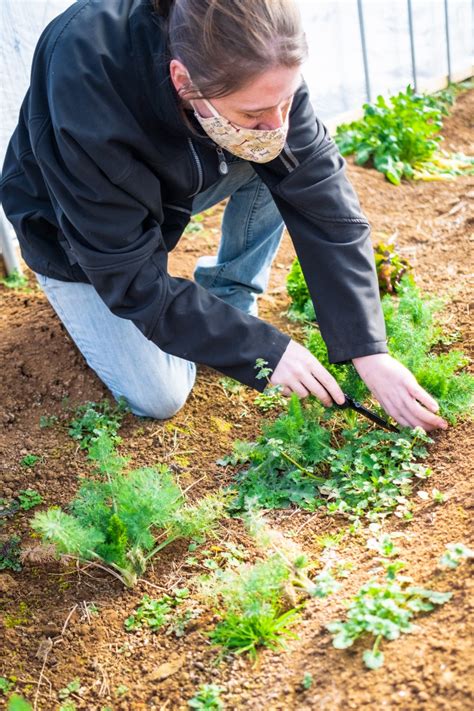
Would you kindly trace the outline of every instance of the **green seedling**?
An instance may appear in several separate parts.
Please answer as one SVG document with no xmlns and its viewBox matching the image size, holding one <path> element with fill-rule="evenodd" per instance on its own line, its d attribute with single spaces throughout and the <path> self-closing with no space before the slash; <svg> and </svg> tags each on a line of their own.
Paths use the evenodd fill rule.
<svg viewBox="0 0 474 711">
<path fill-rule="evenodd" d="M 144 595 L 141 602 L 132 615 L 127 618 L 124 623 L 125 629 L 129 632 L 136 631 L 145 626 L 149 628 L 154 632 L 160 629 L 169 622 L 170 616 L 174 609 L 184 600 L 189 597 L 189 593 L 188 589 L 184 588 L 175 591 L 173 595 L 165 595 L 158 599 L 152 599 L 148 595 Z"/>
<path fill-rule="evenodd" d="M 227 651 L 239 654 L 247 653 L 256 660 L 259 647 L 265 647 L 275 650 L 284 646 L 284 638 L 297 638 L 290 628 L 298 618 L 298 609 L 284 610 L 285 586 L 289 578 L 288 568 L 279 556 L 276 555 L 253 565 L 243 563 L 231 568 L 216 571 L 203 582 L 202 589 L 204 595 L 214 601 L 220 621 L 209 635 L 212 642 Z"/>
<path fill-rule="evenodd" d="M 474 558 L 474 551 L 459 541 L 458 543 L 451 543 L 446 545 L 446 551 L 441 558 L 439 562 L 440 567 L 445 568 L 455 569 L 464 561 Z"/>
<path fill-rule="evenodd" d="M 432 497 L 434 502 L 438 504 L 444 503 L 446 499 L 446 495 L 442 492 L 437 489 L 438 488 L 433 488 L 432 491 Z"/>
<path fill-rule="evenodd" d="M 0 283 L 6 287 L 13 290 L 24 290 L 28 285 L 28 279 L 25 275 L 20 274 L 18 270 L 13 270 L 10 274 L 5 277 L 0 279 Z"/>
<path fill-rule="evenodd" d="M 376 169 L 384 174 L 389 181 L 395 185 L 399 185 L 402 179 L 430 179 L 460 175 L 472 167 L 472 161 L 460 154 L 450 157 L 439 149 L 442 138 L 440 134 L 443 119 L 448 113 L 448 108 L 454 99 L 452 93 L 445 92 L 432 95 L 416 93 L 409 84 L 405 90 L 387 100 L 379 94 L 375 102 L 363 104 L 364 116 L 360 120 L 338 126 L 335 136 L 335 141 L 343 155 L 355 154 L 355 164 L 362 165 L 371 162 Z"/>
<path fill-rule="evenodd" d="M 282 394 L 282 386 L 278 385 L 276 386 L 267 386 L 264 391 L 255 397 L 254 403 L 258 408 L 264 412 L 274 409 L 280 410 L 286 407 L 287 399 Z"/>
<path fill-rule="evenodd" d="M 313 683 L 313 677 L 311 673 L 307 672 L 306 672 L 303 677 L 302 683 L 301 684 L 303 688 L 303 689 L 308 690 L 310 689 Z"/>
<path fill-rule="evenodd" d="M 188 706 L 199 711 L 220 711 L 224 709 L 224 705 L 220 698 L 220 695 L 223 690 L 220 686 L 213 684 L 202 684 L 193 698 L 188 701 Z"/>
<path fill-rule="evenodd" d="M 19 505 L 22 510 L 27 511 L 43 502 L 43 497 L 36 490 L 32 489 L 27 489 L 25 490 L 20 490 L 16 498 L 18 499 Z"/>
<path fill-rule="evenodd" d="M 262 434 L 255 443 L 236 442 L 232 456 L 219 462 L 236 466 L 247 464 L 236 476 L 237 493 L 231 504 L 231 511 L 244 511 L 248 499 L 254 499 L 262 508 L 284 508 L 294 504 L 309 511 L 325 505 L 328 513 L 375 519 L 393 512 L 405 517 L 410 513 L 408 497 L 411 492 L 413 478 L 427 478 L 431 471 L 416 461 L 426 456 L 425 444 L 432 441 L 420 430 L 394 433 L 371 429 L 365 422 L 360 422 L 357 428 L 344 430 L 334 442 L 330 430 L 326 428 L 322 407 L 315 401 L 304 404 L 294 395 L 290 398 L 287 411 L 274 420 L 262 423 Z"/>
<path fill-rule="evenodd" d="M 177 539 L 208 534 L 215 526 L 224 509 L 225 499 L 224 495 L 209 495 L 193 506 L 186 502 L 169 469 L 165 465 L 154 468 L 137 469 L 126 473 L 110 475 L 104 480 L 83 480 L 78 492 L 70 507 L 71 513 L 65 513 L 58 506 L 36 514 L 31 524 L 44 541 L 55 545 L 58 554 L 69 555 L 83 561 L 91 561 L 111 572 L 127 586 L 133 586 L 145 570 L 150 559 L 166 546 Z"/>
<path fill-rule="evenodd" d="M 16 572 L 20 571 L 22 566 L 20 560 L 21 546 L 20 548 L 21 538 L 15 535 L 8 538 L 0 540 L 0 570 L 5 570 L 9 569 Z"/>
<path fill-rule="evenodd" d="M 405 583 L 399 583 L 393 580 L 383 583 L 372 580 L 362 586 L 350 603 L 346 621 L 339 620 L 330 623 L 326 628 L 333 634 L 333 645 L 338 649 L 345 649 L 353 645 L 356 640 L 368 633 L 376 638 L 372 647 L 363 653 L 364 665 L 371 669 L 377 669 L 383 665 L 384 656 L 379 647 L 382 639 L 395 640 L 403 633 L 408 633 L 413 630 L 412 619 L 415 614 L 430 611 L 437 605 L 442 605 L 450 599 L 451 593 L 438 592 L 414 586 L 406 587 Z"/>
<path fill-rule="evenodd" d="M 69 683 L 63 688 L 58 691 L 58 698 L 62 700 L 66 699 L 72 694 L 78 693 L 81 688 L 81 684 L 80 679 L 76 677 L 76 678 Z"/>
<path fill-rule="evenodd" d="M 78 407 L 75 412 L 75 416 L 71 421 L 69 429 L 69 435 L 80 443 L 81 449 L 87 449 L 102 435 L 107 435 L 114 444 L 118 443 L 120 439 L 117 433 L 122 423 L 123 418 L 128 410 L 125 400 L 121 399 L 116 405 L 111 405 L 108 400 L 98 403 L 89 402 Z"/>
<path fill-rule="evenodd" d="M 384 534 L 378 538 L 369 538 L 367 541 L 367 546 L 369 549 L 377 551 L 380 555 L 388 558 L 398 554 L 398 551 L 396 547 L 394 542 L 388 534 Z"/>
<path fill-rule="evenodd" d="M 438 315 L 443 305 L 440 299 L 423 296 L 410 275 L 405 274 L 398 283 L 396 297 L 388 293 L 382 300 L 390 354 L 412 371 L 420 384 L 436 399 L 440 406 L 440 413 L 453 424 L 459 415 L 471 414 L 474 397 L 474 376 L 463 370 L 470 360 L 458 349 L 440 352 L 440 346 L 452 344 L 452 337 L 446 337 L 446 329 L 439 320 Z M 344 392 L 362 403 L 370 393 L 352 364 L 336 365 L 330 363 L 326 346 L 319 329 L 312 327 L 307 330 L 305 345 L 322 364 L 336 379 Z M 340 414 L 351 428 L 357 424 L 357 414 L 347 410 Z"/>
<path fill-rule="evenodd" d="M 324 598 L 338 590 L 340 586 L 329 569 L 322 570 L 314 578 L 310 575 L 315 566 L 297 544 L 287 538 L 281 533 L 269 525 L 260 511 L 256 509 L 253 502 L 248 502 L 248 507 L 244 516 L 244 522 L 259 547 L 266 555 L 270 553 L 277 556 L 286 566 L 288 576 L 285 591 L 292 599 L 295 605 L 298 603 L 296 591 L 302 591 L 310 597 Z"/>
<path fill-rule="evenodd" d="M 203 215 L 198 214 L 192 216 L 189 223 L 185 229 L 185 234 L 191 234 L 198 233 L 204 230 L 204 225 L 202 224 L 204 219 Z"/>
<path fill-rule="evenodd" d="M 54 425 L 58 423 L 59 419 L 56 415 L 47 416 L 41 415 L 39 421 L 39 425 L 41 429 L 45 429 L 53 427 Z"/>
<path fill-rule="evenodd" d="M 0 677 L 0 694 L 7 695 L 11 690 L 14 686 L 13 682 L 8 679 L 4 677 Z"/>
<path fill-rule="evenodd" d="M 77 707 L 76 703 L 70 699 L 68 699 L 60 706 L 59 711 L 76 711 Z"/>
<path fill-rule="evenodd" d="M 41 456 L 32 454 L 27 454 L 29 455 L 24 456 L 21 461 L 21 465 L 28 468 L 32 468 L 33 467 L 42 459 Z"/>
<path fill-rule="evenodd" d="M 119 684 L 115 689 L 115 696 L 119 698 L 124 697 L 130 689 L 124 684 Z"/>
<path fill-rule="evenodd" d="M 239 382 L 231 378 L 227 377 L 221 377 L 218 381 L 222 388 L 226 394 L 235 395 L 239 395 L 244 391 L 244 386 Z"/>
</svg>

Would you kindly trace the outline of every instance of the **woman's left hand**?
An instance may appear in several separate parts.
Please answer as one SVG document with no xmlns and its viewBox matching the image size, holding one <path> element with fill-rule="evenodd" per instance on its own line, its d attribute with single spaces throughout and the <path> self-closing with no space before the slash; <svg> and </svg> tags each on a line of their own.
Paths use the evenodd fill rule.
<svg viewBox="0 0 474 711">
<path fill-rule="evenodd" d="M 354 364 L 360 376 L 387 413 L 401 425 L 414 428 L 418 426 L 427 431 L 439 428 L 445 429 L 449 426 L 446 421 L 435 414 L 439 409 L 437 402 L 420 386 L 412 373 L 404 366 L 388 354 L 382 353 L 352 359 Z"/>
</svg>

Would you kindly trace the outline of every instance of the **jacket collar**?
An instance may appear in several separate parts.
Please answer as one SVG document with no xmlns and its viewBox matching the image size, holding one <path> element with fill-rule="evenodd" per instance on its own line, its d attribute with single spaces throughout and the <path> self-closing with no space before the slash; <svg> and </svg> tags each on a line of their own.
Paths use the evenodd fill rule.
<svg viewBox="0 0 474 711">
<path fill-rule="evenodd" d="M 193 132 L 183 121 L 179 98 L 170 78 L 169 67 L 171 58 L 168 46 L 166 29 L 164 20 L 154 12 L 151 0 L 133 0 L 130 10 L 129 20 L 133 52 L 137 72 L 141 79 L 143 92 L 152 111 L 158 122 L 165 125 L 168 133 L 178 136 L 189 137 L 213 145 L 212 141 Z"/>
</svg>

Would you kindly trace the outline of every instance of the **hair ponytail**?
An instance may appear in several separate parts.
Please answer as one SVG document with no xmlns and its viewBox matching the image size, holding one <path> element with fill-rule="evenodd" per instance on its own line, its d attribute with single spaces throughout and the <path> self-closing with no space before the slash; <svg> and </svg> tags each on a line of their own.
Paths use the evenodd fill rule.
<svg viewBox="0 0 474 711">
<path fill-rule="evenodd" d="M 243 87 L 260 74 L 277 66 L 294 67 L 302 64 L 307 55 L 307 46 L 297 6 L 294 0 L 152 0 L 156 12 L 166 19 L 171 56 L 181 61 L 187 68 L 193 83 L 180 93 L 183 98 L 192 99 L 201 96 L 210 99 L 225 96 Z"/>
</svg>

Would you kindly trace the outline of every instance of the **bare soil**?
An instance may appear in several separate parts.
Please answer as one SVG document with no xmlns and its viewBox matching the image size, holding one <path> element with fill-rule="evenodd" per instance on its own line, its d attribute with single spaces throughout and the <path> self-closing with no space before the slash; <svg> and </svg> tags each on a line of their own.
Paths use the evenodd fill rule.
<svg viewBox="0 0 474 711">
<path fill-rule="evenodd" d="M 455 593 L 448 604 L 417 620 L 416 631 L 384 646 L 386 664 L 378 671 L 367 671 L 361 663 L 361 644 L 344 651 L 334 649 L 324 625 L 344 614 L 344 602 L 377 570 L 374 556 L 358 538 L 346 537 L 335 551 L 322 551 L 320 535 L 336 532 L 346 525 L 345 519 L 292 510 L 269 513 L 269 519 L 317 560 L 333 554 L 354 565 L 340 592 L 324 601 L 310 601 L 296 630 L 300 636 L 280 652 L 263 651 L 255 665 L 243 657 L 226 659 L 220 665 L 205 633 L 212 627 L 212 611 L 204 611 L 180 639 L 171 634 L 127 633 L 122 624 L 144 593 L 157 596 L 177 585 L 186 585 L 199 570 L 187 561 L 187 545 L 181 541 L 167 548 L 146 574 L 146 582 L 129 591 L 111 577 L 95 569 L 26 562 L 21 572 L 0 572 L 0 676 L 17 676 L 17 689 L 44 711 L 60 708 L 57 692 L 78 676 L 82 690 L 70 697 L 80 709 L 185 709 L 201 683 L 217 683 L 223 688 L 222 697 L 227 709 L 310 710 L 376 709 L 465 711 L 474 706 L 473 625 L 474 586 L 469 563 L 449 572 L 440 571 L 436 564 L 447 543 L 457 541 L 473 545 L 472 426 L 466 421 L 435 435 L 428 460 L 434 472 L 426 488 L 436 487 L 447 496 L 443 505 L 416 497 L 415 517 L 409 522 L 392 519 L 387 529 L 396 533 L 400 556 L 417 582 Z M 90 473 L 90 464 L 67 433 L 67 421 L 76 405 L 108 397 L 107 391 L 82 358 L 31 277 L 29 291 L 16 292 L 0 286 L 0 467 L 3 497 L 14 496 L 20 489 L 33 488 L 43 494 L 45 506 L 68 504 L 77 489 L 79 477 Z M 348 159 L 348 172 L 372 227 L 374 240 L 395 236 L 398 248 L 413 264 L 422 290 L 448 297 L 448 328 L 462 331 L 460 346 L 473 357 L 473 224 L 474 180 L 466 176 L 452 181 L 406 183 L 396 188 L 374 170 L 356 166 Z M 165 462 L 171 465 L 183 487 L 195 483 L 189 494 L 196 498 L 229 482 L 229 474 L 215 461 L 229 452 L 233 439 L 256 438 L 261 414 L 253 403 L 253 391 L 230 397 L 219 383 L 220 375 L 201 367 L 196 386 L 183 410 L 169 422 L 159 422 L 126 415 L 120 449 L 137 465 Z M 275 260 L 270 288 L 260 301 L 260 315 L 298 338 L 300 329 L 286 319 L 285 277 L 295 253 L 287 235 Z M 185 236 L 171 257 L 171 272 L 190 277 L 197 255 L 214 253 L 219 237 L 220 208 L 205 217 L 205 230 Z M 444 127 L 445 148 L 472 154 L 473 90 L 461 95 Z M 17 514 L 3 525 L 1 536 L 21 535 L 23 548 L 36 543 L 28 523 L 34 511 Z M 225 520 L 216 543 L 245 541 L 245 534 L 238 520 Z M 40 415 L 57 415 L 59 424 L 43 430 L 39 427 Z M 41 455 L 41 461 L 29 469 L 19 463 L 26 454 Z M 307 691 L 302 686 L 303 674 L 310 673 L 314 681 Z M 99 609 L 96 616 L 86 612 L 91 602 Z M 120 684 L 129 689 L 120 695 Z"/>
</svg>

